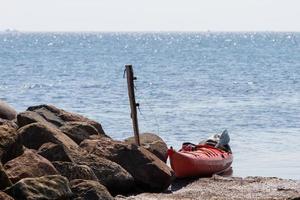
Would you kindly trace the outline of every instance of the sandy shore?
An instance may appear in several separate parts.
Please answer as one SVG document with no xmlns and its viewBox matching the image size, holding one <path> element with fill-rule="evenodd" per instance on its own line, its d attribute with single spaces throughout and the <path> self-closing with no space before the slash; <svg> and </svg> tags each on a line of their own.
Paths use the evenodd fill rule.
<svg viewBox="0 0 300 200">
<path fill-rule="evenodd" d="M 273 177 L 248 177 L 244 178 L 236 177 L 227 177 L 215 176 L 211 178 L 203 178 L 192 180 L 176 180 L 165 193 L 144 193 L 127 197 L 121 196 L 117 196 L 116 199 L 120 200 L 124 199 L 131 200 L 155 200 L 153 199 L 166 200 L 172 199 L 179 200 L 202 199 L 216 199 L 220 200 L 239 199 L 261 199 L 265 200 L 270 199 L 300 199 L 300 181 L 282 179 Z"/>
</svg>

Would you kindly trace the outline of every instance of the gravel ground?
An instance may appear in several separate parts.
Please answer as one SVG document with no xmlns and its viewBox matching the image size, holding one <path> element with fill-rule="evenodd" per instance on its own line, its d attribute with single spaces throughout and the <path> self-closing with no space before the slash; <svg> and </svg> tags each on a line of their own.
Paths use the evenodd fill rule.
<svg viewBox="0 0 300 200">
<path fill-rule="evenodd" d="M 126 197 L 118 195 L 115 200 L 157 200 L 155 199 L 164 200 L 174 199 L 177 200 L 211 199 L 217 200 L 242 199 L 240 200 L 251 199 L 271 200 L 286 199 L 300 200 L 300 181 L 282 179 L 274 177 L 248 177 L 244 178 L 236 177 L 222 177 L 217 175 L 210 178 L 203 178 L 191 180 L 175 180 L 167 192 L 161 193 L 144 193 L 133 196 Z"/>
</svg>

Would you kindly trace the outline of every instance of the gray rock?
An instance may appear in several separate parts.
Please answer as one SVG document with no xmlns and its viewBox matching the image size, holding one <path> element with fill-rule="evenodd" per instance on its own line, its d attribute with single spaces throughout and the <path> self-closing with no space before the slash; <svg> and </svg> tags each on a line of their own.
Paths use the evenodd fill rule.
<svg viewBox="0 0 300 200">
<path fill-rule="evenodd" d="M 67 200 L 71 199 L 71 198 L 73 194 L 71 190 L 69 182 L 65 177 L 58 175 L 51 175 L 49 176 L 45 176 L 37 178 L 25 178 L 21 180 L 9 188 L 5 190 L 5 192 L 17 200 L 48 200 L 52 199 Z"/>
<path fill-rule="evenodd" d="M 74 200 L 112 200 L 114 199 L 107 190 L 105 186 L 101 185 L 99 182 L 90 180 L 82 180 L 78 179 L 70 182 L 71 188 L 73 192 L 75 197 Z"/>
<path fill-rule="evenodd" d="M 74 148 L 78 147 L 78 146 L 74 141 L 64 134 L 58 129 L 48 125 L 40 123 L 33 123 L 23 127 L 18 130 L 18 134 L 19 134 L 22 140 L 23 145 L 31 149 L 39 149 L 39 147 L 45 143 L 50 142 L 63 145 L 69 148 L 75 147 Z"/>
<path fill-rule="evenodd" d="M 68 136 L 78 144 L 80 144 L 84 139 L 88 139 L 91 135 L 99 135 L 99 133 L 97 129 L 93 126 L 86 122 L 68 122 L 61 126 L 60 129 L 61 131 Z M 105 136 L 107 135 L 102 135 Z"/>
<path fill-rule="evenodd" d="M 122 167 L 120 165 L 105 158 L 103 158 L 93 154 L 91 154 L 85 151 L 75 151 L 71 152 L 74 162 L 80 164 L 89 166 L 93 171 L 97 177 L 100 183 L 107 187 L 107 188 L 111 194 L 124 194 L 130 192 L 134 187 L 134 180 L 130 173 L 129 173 Z"/>
<path fill-rule="evenodd" d="M 135 145 L 131 145 L 124 142 L 108 140 L 103 139 L 101 140 L 84 140 L 80 145 L 80 147 L 85 149 L 90 153 L 107 158 L 108 159 L 119 164 L 133 176 L 137 185 L 143 189 L 147 191 L 154 191 L 156 192 L 165 190 L 171 183 L 174 178 L 174 174 L 173 170 L 153 154 L 142 147 L 139 147 Z"/>
<path fill-rule="evenodd" d="M 52 162 L 57 161 L 63 161 L 72 162 L 81 165 L 85 165 L 89 167 L 94 173 L 98 179 L 100 183 L 107 187 L 108 190 L 113 194 L 121 194 L 130 192 L 134 186 L 134 180 L 132 176 L 122 167 L 116 163 L 109 160 L 89 153 L 81 149 L 69 149 L 61 145 L 53 144 L 48 143 L 43 145 L 39 150 L 39 154 L 45 157 Z"/>
<path fill-rule="evenodd" d="M 40 105 L 38 106 L 33 106 L 28 108 L 27 111 L 31 111 L 36 113 L 40 115 L 42 117 L 47 121 L 50 123 L 51 123 L 58 127 L 62 126 L 65 123 L 63 119 L 59 116 L 60 112 L 61 111 L 57 108 L 53 106 L 45 105 Z"/>
<path fill-rule="evenodd" d="M 81 115 L 69 112 L 66 111 L 55 107 L 56 106 L 48 105 L 39 105 L 37 106 L 33 106 L 28 108 L 27 110 L 30 111 L 36 112 L 49 122 L 59 127 L 63 125 L 68 122 L 85 122 L 92 126 L 96 128 L 96 129 L 100 135 L 105 135 L 101 125 L 97 122 L 89 119 Z"/>
<path fill-rule="evenodd" d="M 100 158 L 99 157 L 96 161 L 90 162 L 84 162 L 80 163 L 89 166 L 93 171 L 97 177 L 100 183 L 107 187 L 107 188 L 111 194 L 115 195 L 116 194 L 125 194 L 131 191 L 134 187 L 134 180 L 132 176 L 124 169 L 119 165 L 106 159 Z"/>
<path fill-rule="evenodd" d="M 24 111 L 26 112 L 22 112 L 17 115 L 17 122 L 19 127 L 22 127 L 27 125 L 30 124 L 38 122 L 42 124 L 47 124 L 45 125 L 51 126 L 52 124 L 50 123 L 42 117 L 42 116 L 35 112 L 31 111 Z"/>
<path fill-rule="evenodd" d="M 44 143 L 38 150 L 38 154 L 39 154 L 47 159 L 52 162 L 57 161 L 69 162 L 73 162 L 73 159 L 68 150 L 65 146 L 59 144 L 55 144 L 50 142 L 46 143 Z"/>
<path fill-rule="evenodd" d="M 70 181 L 75 179 L 79 179 L 90 180 L 98 181 L 98 179 L 94 173 L 91 168 L 86 165 L 80 165 L 75 163 L 67 162 L 63 162 L 57 161 L 52 163 L 62 176 L 66 177 Z"/>
<path fill-rule="evenodd" d="M 17 113 L 10 105 L 5 102 L 1 100 L 0 101 L 0 118 L 10 120 L 12 120 L 16 118 Z"/>
<path fill-rule="evenodd" d="M 140 143 L 142 147 L 143 147 L 155 155 L 161 160 L 166 163 L 167 159 L 167 152 L 168 148 L 166 143 L 157 135 L 152 133 L 142 133 L 144 134 L 140 134 Z M 130 137 L 130 138 L 125 139 L 125 142 L 129 144 L 135 144 L 135 140 L 134 137 Z"/>
</svg>

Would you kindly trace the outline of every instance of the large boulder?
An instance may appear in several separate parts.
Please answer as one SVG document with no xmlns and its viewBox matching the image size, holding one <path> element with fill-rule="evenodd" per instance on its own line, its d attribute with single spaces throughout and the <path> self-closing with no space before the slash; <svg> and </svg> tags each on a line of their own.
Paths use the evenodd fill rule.
<svg viewBox="0 0 300 200">
<path fill-rule="evenodd" d="M 69 149 L 64 146 L 59 144 L 55 144 L 50 142 L 46 143 L 44 143 L 38 150 L 38 154 L 39 154 L 47 159 L 52 162 L 57 161 L 69 162 L 73 162 L 72 154 L 71 156 Z"/>
<path fill-rule="evenodd" d="M 167 159 L 167 152 L 168 148 L 166 143 L 157 135 L 152 133 L 142 133 L 144 134 L 140 134 L 139 139 L 140 137 L 140 143 L 142 147 L 143 147 L 155 155 L 164 162 L 166 163 Z M 129 144 L 135 144 L 135 139 L 134 137 L 130 137 L 130 138 L 125 139 L 125 142 Z"/>
<path fill-rule="evenodd" d="M 52 175 L 59 174 L 59 173 L 51 163 L 51 162 L 36 153 L 32 150 L 26 149 L 24 153 L 20 156 L 12 160 L 7 162 L 4 166 L 4 168 L 10 180 L 14 183 L 15 183 L 24 178 L 34 177 L 38 177 L 48 175 Z"/>
<path fill-rule="evenodd" d="M 98 181 L 98 179 L 94 173 L 91 168 L 86 165 L 80 165 L 75 163 L 67 162 L 63 162 L 57 161 L 52 163 L 62 176 L 66 177 L 70 181 L 75 179 L 79 179 L 90 180 Z"/>
<path fill-rule="evenodd" d="M 61 119 L 59 115 L 61 111 L 57 108 L 53 106 L 47 105 L 39 105 L 37 106 L 33 106 L 28 108 L 27 111 L 31 111 L 36 113 L 40 115 L 42 117 L 47 121 L 50 123 L 51 123 L 58 127 L 62 126 L 65 122 L 63 119 Z"/>
<path fill-rule="evenodd" d="M 89 166 L 93 171 L 97 177 L 100 183 L 107 187 L 107 188 L 111 194 L 124 194 L 130 192 L 134 187 L 134 180 L 132 176 L 123 168 L 119 165 L 109 160 L 102 158 L 97 158 L 95 155 L 96 161 L 88 162 L 82 162 L 80 163 Z"/>
<path fill-rule="evenodd" d="M 112 200 L 114 199 L 107 190 L 105 186 L 101 185 L 99 182 L 90 180 L 82 180 L 78 179 L 76 180 L 72 180 L 70 183 L 72 191 L 74 194 L 74 200 Z"/>
<path fill-rule="evenodd" d="M 7 194 L 1 191 L 0 192 L 0 200 L 15 200 Z"/>
<path fill-rule="evenodd" d="M 67 122 L 85 122 L 96 128 L 96 129 L 100 135 L 105 135 L 105 134 L 102 128 L 101 124 L 93 120 L 91 120 L 81 115 L 69 112 L 66 111 L 55 107 L 56 106 L 48 105 L 39 105 L 37 106 L 33 106 L 28 108 L 27 111 L 32 111 L 37 113 L 41 116 L 47 121 L 57 126 L 57 127 L 61 127 L 63 125 Z"/>
<path fill-rule="evenodd" d="M 126 171 L 123 167 L 116 163 L 105 158 L 100 157 L 82 150 L 80 151 L 76 151 L 72 150 L 74 151 L 69 151 L 71 156 L 75 163 L 83 165 L 86 165 L 91 168 L 97 177 L 100 183 L 107 187 L 107 188 L 111 194 L 122 194 L 130 192 L 134 186 L 134 179 L 130 173 Z"/>
<path fill-rule="evenodd" d="M 21 180 L 9 188 L 5 190 L 5 192 L 17 200 L 48 200 L 52 199 L 67 200 L 71 198 L 73 194 L 71 190 L 69 182 L 65 177 L 58 175 L 52 175 L 48 176 L 45 176 L 37 178 L 25 178 Z"/>
<path fill-rule="evenodd" d="M 78 144 L 80 144 L 84 139 L 88 139 L 91 135 L 99 135 L 99 133 L 97 129 L 93 126 L 86 122 L 68 122 L 61 126 L 60 129 L 61 131 L 68 136 Z M 105 136 L 107 135 L 102 135 Z"/>
<path fill-rule="evenodd" d="M 100 183 L 107 187 L 108 190 L 113 194 L 121 194 L 130 192 L 134 186 L 134 180 L 132 176 L 122 167 L 118 164 L 107 159 L 89 153 L 81 149 L 69 149 L 61 145 L 48 143 L 42 146 L 39 150 L 39 154 L 43 156 L 49 160 L 53 162 L 57 161 L 70 162 L 76 163 L 76 164 L 88 166 L 94 173 L 98 179 Z"/>
<path fill-rule="evenodd" d="M 17 132 L 16 128 L 13 127 L 7 124 L 0 126 L 0 160 L 4 163 L 22 154 L 23 152 L 23 147 L 20 136 L 19 135 Z"/>
<path fill-rule="evenodd" d="M 40 146 L 45 143 L 50 142 L 63 145 L 69 148 L 75 148 L 79 146 L 74 142 L 74 141 L 64 134 L 58 129 L 54 127 L 44 124 L 37 122 L 39 123 L 34 123 L 24 126 L 18 130 L 18 134 L 19 134 L 22 140 L 23 145 L 31 149 L 39 149 Z"/>
<path fill-rule="evenodd" d="M 0 101 L 0 118 L 10 120 L 12 120 L 16 118 L 17 113 L 10 105 L 5 102 L 1 100 Z"/>
<path fill-rule="evenodd" d="M 79 146 L 83 148 L 89 152 L 106 158 L 110 160 L 119 164 L 133 176 L 138 186 L 147 191 L 154 191 L 156 192 L 165 190 L 171 183 L 174 177 L 174 172 L 163 162 L 153 154 L 142 147 L 137 146 L 132 144 L 128 144 L 124 142 L 108 140 L 84 140 Z"/>
<path fill-rule="evenodd" d="M 21 127 L 25 126 L 29 124 L 38 122 L 42 124 L 46 124 L 50 126 L 54 125 L 53 124 L 48 122 L 48 121 L 43 118 L 42 116 L 35 112 L 31 111 L 24 111 L 26 112 L 22 112 L 17 115 L 17 122 L 19 127 Z"/>
<path fill-rule="evenodd" d="M 7 175 L 1 163 L 0 164 L 0 190 L 2 190 L 6 188 L 11 186 L 12 184 Z"/>
</svg>

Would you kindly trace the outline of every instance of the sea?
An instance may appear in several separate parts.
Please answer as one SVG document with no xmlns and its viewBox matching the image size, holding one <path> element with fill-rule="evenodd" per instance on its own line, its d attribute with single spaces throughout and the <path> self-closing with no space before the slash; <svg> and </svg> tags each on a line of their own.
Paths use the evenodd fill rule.
<svg viewBox="0 0 300 200">
<path fill-rule="evenodd" d="M 178 150 L 183 142 L 197 143 L 206 138 L 227 129 L 231 139 L 230 144 L 234 154 L 233 169 L 233 176 L 269 176 L 300 180 L 300 33 L 280 32 L 150 32 L 126 32 L 32 33 L 14 32 L 0 32 L 0 98 L 10 104 L 19 112 L 25 111 L 30 106 L 44 104 L 52 104 L 65 110 L 78 113 L 100 122 L 108 135 L 117 140 L 122 140 L 133 135 L 126 79 L 124 75 L 125 64 L 133 65 L 134 74 L 137 78 L 135 85 L 136 100 L 139 104 L 138 118 L 140 132 L 149 132 L 158 134 L 167 144 Z"/>
</svg>

